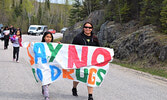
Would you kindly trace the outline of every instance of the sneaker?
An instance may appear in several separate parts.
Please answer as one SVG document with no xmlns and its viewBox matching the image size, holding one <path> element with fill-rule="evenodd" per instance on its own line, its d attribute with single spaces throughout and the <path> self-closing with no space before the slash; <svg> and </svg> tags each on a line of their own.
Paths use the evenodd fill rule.
<svg viewBox="0 0 167 100">
<path fill-rule="evenodd" d="M 45 97 L 45 100 L 49 100 L 49 97 Z"/>
<path fill-rule="evenodd" d="M 76 88 L 72 88 L 72 95 L 74 96 L 78 96 L 77 91 L 77 89 Z"/>
<path fill-rule="evenodd" d="M 13 61 L 16 61 L 16 59 L 13 59 Z"/>
<path fill-rule="evenodd" d="M 18 59 L 16 62 L 19 63 Z"/>
<path fill-rule="evenodd" d="M 93 97 L 91 96 L 87 99 L 89 100 L 93 100 Z"/>
</svg>

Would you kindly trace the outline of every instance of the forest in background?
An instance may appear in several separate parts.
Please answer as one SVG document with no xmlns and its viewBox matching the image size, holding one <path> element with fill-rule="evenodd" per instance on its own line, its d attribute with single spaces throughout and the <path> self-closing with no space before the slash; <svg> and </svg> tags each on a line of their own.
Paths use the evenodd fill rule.
<svg viewBox="0 0 167 100">
<path fill-rule="evenodd" d="M 79 1 L 77 0 L 75 0 L 76 3 L 74 4 L 70 14 L 70 18 L 74 20 L 70 20 L 70 23 L 73 24 L 84 19 L 92 12 L 96 10 L 101 10 L 102 8 L 105 12 L 104 20 L 101 20 L 100 24 L 102 24 L 107 21 L 114 21 L 117 23 L 126 23 L 132 20 L 136 20 L 139 21 L 141 26 L 147 25 L 151 24 L 158 27 L 160 33 L 161 32 L 167 34 L 167 0 L 83 0 L 83 5 L 80 5 Z M 99 30 L 101 25 L 97 25 L 95 26 L 100 26 L 96 28 L 99 28 Z"/>
<path fill-rule="evenodd" d="M 16 27 L 20 27 L 24 32 L 26 32 L 29 25 L 34 24 L 43 24 L 48 25 L 49 28 L 53 28 L 59 31 L 62 27 L 68 27 L 73 25 L 77 22 L 81 21 L 88 17 L 90 13 L 96 10 L 101 10 L 102 8 L 105 12 L 104 20 L 101 20 L 100 24 L 104 24 L 103 23 L 108 20 L 110 21 L 114 21 L 118 23 L 125 23 L 131 20 L 136 20 L 140 21 L 140 25 L 145 25 L 152 24 L 158 27 L 158 29 L 162 32 L 167 34 L 167 0 L 82 0 L 82 5 L 80 1 L 81 0 L 73 0 L 76 2 L 72 5 L 69 5 L 69 1 L 67 0 L 65 4 L 56 4 L 50 3 L 50 0 L 45 0 L 45 2 L 38 2 L 35 0 L 0 0 L 0 23 L 4 24 L 5 25 L 12 25 Z M 100 25 L 96 25 L 99 26 L 100 29 Z"/>
<path fill-rule="evenodd" d="M 68 4 L 68 0 L 67 0 L 66 4 L 54 4 L 49 2 L 49 0 L 46 0 L 46 2 L 38 2 L 35 0 L 0 0 L 0 24 L 1 22 L 4 26 L 7 25 L 9 26 L 12 25 L 17 28 L 18 27 L 20 27 L 22 29 L 23 33 L 27 33 L 27 32 L 29 25 L 35 24 L 38 25 L 48 25 L 49 28 L 53 28 L 54 29 L 59 30 L 63 27 L 67 27 L 68 25 L 68 20 L 69 12 L 72 6 Z"/>
</svg>

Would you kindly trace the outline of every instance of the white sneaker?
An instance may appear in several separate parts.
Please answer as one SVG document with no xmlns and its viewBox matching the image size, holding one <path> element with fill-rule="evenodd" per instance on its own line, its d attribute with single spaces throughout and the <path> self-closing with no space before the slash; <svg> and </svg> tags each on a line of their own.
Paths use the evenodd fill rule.
<svg viewBox="0 0 167 100">
<path fill-rule="evenodd" d="M 16 59 L 13 59 L 13 61 L 16 61 Z"/>
<path fill-rule="evenodd" d="M 18 63 L 19 63 L 19 61 L 15 61 Z"/>
<path fill-rule="evenodd" d="M 49 100 L 49 97 L 45 97 L 45 100 Z"/>
</svg>

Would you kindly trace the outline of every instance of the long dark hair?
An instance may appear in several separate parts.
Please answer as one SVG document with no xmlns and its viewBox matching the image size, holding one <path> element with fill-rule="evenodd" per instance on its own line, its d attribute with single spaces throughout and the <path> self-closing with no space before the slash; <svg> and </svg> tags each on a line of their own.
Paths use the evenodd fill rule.
<svg viewBox="0 0 167 100">
<path fill-rule="evenodd" d="M 7 29 L 9 30 L 9 27 L 7 25 L 6 27 L 5 25 L 4 30 L 8 30 Z"/>
<path fill-rule="evenodd" d="M 52 43 L 53 41 L 53 37 L 52 33 L 47 31 L 47 32 L 44 33 L 42 39 L 41 43 L 42 42 L 45 42 L 45 39 L 44 39 L 46 35 L 50 34 L 52 38 L 51 41 Z"/>
<path fill-rule="evenodd" d="M 17 31 L 18 31 L 20 32 L 19 36 L 20 34 L 20 38 L 22 38 L 22 34 L 20 30 L 18 30 L 17 29 L 15 34 L 17 35 Z"/>
<path fill-rule="evenodd" d="M 83 29 L 86 24 L 90 24 L 92 27 L 93 29 L 93 24 L 90 22 L 85 22 L 83 25 Z"/>
<path fill-rule="evenodd" d="M 83 24 L 83 28 L 85 27 L 86 24 L 90 24 L 92 27 L 93 28 L 93 24 L 90 22 L 86 22 Z M 91 32 L 92 36 L 93 34 L 93 30 Z M 84 33 L 84 29 L 83 30 L 82 33 Z"/>
<path fill-rule="evenodd" d="M 97 37 L 93 32 L 93 31 L 92 29 L 91 33 L 93 40 L 94 41 L 98 43 L 99 46 L 99 42 Z M 93 29 L 93 24 L 90 22 L 86 22 L 83 24 L 83 28 L 84 28 L 86 24 L 90 24 L 92 27 Z M 84 30 L 81 32 L 84 33 Z"/>
</svg>

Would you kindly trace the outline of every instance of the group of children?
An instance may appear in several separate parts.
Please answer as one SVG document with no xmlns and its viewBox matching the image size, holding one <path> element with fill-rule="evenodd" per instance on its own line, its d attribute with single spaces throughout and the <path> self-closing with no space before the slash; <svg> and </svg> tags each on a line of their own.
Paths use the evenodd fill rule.
<svg viewBox="0 0 167 100">
<path fill-rule="evenodd" d="M 18 64 L 19 60 L 19 50 L 21 46 L 22 48 L 22 36 L 20 28 L 14 29 L 15 28 L 11 25 L 10 29 L 8 26 L 4 26 L 6 27 L 2 30 L 1 31 L 3 32 L 1 32 L 4 36 L 3 41 L 4 39 L 4 50 L 7 50 L 8 49 L 9 41 L 11 41 L 13 45 L 13 61 L 16 61 Z"/>
</svg>

